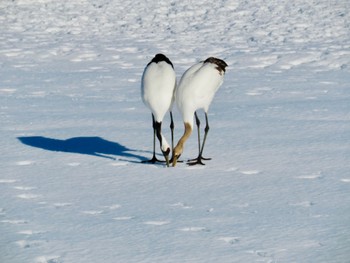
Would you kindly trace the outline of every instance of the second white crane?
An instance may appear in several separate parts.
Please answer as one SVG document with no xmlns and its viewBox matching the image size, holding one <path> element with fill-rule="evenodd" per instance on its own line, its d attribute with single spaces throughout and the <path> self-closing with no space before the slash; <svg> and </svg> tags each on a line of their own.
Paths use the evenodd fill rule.
<svg viewBox="0 0 350 263">
<path fill-rule="evenodd" d="M 184 148 L 184 144 L 191 134 L 193 129 L 193 117 L 195 114 L 198 131 L 198 136 L 199 152 L 198 157 L 188 163 L 189 165 L 200 164 L 205 164 L 201 161 L 204 159 L 202 155 L 209 128 L 207 112 L 214 96 L 216 92 L 222 84 L 227 65 L 225 61 L 214 57 L 210 57 L 203 61 L 199 62 L 191 67 L 184 73 L 176 90 L 175 97 L 177 105 L 182 115 L 185 128 L 183 136 L 181 137 L 173 151 L 172 165 L 175 166 L 179 157 L 182 153 Z M 202 144 L 200 146 L 199 120 L 196 111 L 199 109 L 203 109 L 205 113 L 206 124 L 204 137 Z"/>
</svg>

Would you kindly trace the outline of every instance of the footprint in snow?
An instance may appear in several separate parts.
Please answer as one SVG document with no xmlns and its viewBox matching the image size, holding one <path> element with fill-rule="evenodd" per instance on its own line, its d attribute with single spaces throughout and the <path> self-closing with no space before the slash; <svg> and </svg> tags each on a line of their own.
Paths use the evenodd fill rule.
<svg viewBox="0 0 350 263">
<path fill-rule="evenodd" d="M 125 166 L 129 164 L 127 162 L 119 161 L 117 162 L 110 163 L 111 166 Z"/>
<path fill-rule="evenodd" d="M 256 175 L 260 173 L 260 171 L 256 170 L 241 170 L 240 173 L 244 175 Z"/>
<path fill-rule="evenodd" d="M 183 227 L 185 228 L 181 228 L 178 230 L 185 232 L 210 232 L 210 230 L 204 227 Z"/>
<path fill-rule="evenodd" d="M 350 183 L 350 178 L 344 178 L 339 181 L 341 181 L 345 183 Z"/>
<path fill-rule="evenodd" d="M 310 207 L 314 205 L 315 205 L 315 203 L 308 201 L 304 201 L 300 202 L 294 203 L 289 203 L 290 206 L 303 207 Z"/>
<path fill-rule="evenodd" d="M 233 205 L 235 206 L 233 207 L 242 208 L 246 208 L 250 206 L 250 204 L 248 203 L 238 203 Z"/>
<path fill-rule="evenodd" d="M 81 213 L 88 215 L 98 215 L 103 213 L 105 211 L 101 210 L 88 210 L 84 211 L 81 211 Z"/>
<path fill-rule="evenodd" d="M 246 95 L 251 96 L 260 96 L 265 94 L 266 92 L 271 91 L 271 88 L 257 88 L 255 89 L 254 89 L 250 91 L 246 92 Z"/>
<path fill-rule="evenodd" d="M 16 165 L 21 166 L 26 166 L 34 164 L 34 162 L 30 160 L 23 160 L 25 161 L 20 161 L 16 162 Z"/>
<path fill-rule="evenodd" d="M 101 207 L 104 209 L 94 210 L 87 210 L 81 211 L 81 213 L 89 215 L 98 215 L 106 212 L 105 210 L 107 209 L 111 211 L 114 210 L 118 209 L 122 206 L 118 204 L 113 204 L 111 205 Z"/>
<path fill-rule="evenodd" d="M 42 245 L 46 243 L 46 241 L 40 240 L 20 240 L 15 242 L 20 248 L 25 249 L 23 248 L 37 247 Z"/>
<path fill-rule="evenodd" d="M 161 226 L 165 225 L 170 224 L 170 221 L 147 221 L 142 224 L 149 225 L 157 226 Z"/>
<path fill-rule="evenodd" d="M 26 191 L 38 189 L 36 187 L 32 187 L 20 186 L 15 186 L 14 189 L 19 190 Z"/>
<path fill-rule="evenodd" d="M 219 241 L 223 241 L 224 242 L 232 245 L 239 242 L 240 241 L 238 237 L 219 237 L 218 239 Z"/>
<path fill-rule="evenodd" d="M 300 179 L 311 180 L 318 179 L 322 179 L 322 177 L 321 173 L 317 173 L 313 174 L 310 174 L 298 176 L 295 178 Z"/>
<path fill-rule="evenodd" d="M 41 195 L 30 193 L 26 192 L 28 191 L 36 189 L 36 187 L 19 186 L 15 186 L 14 189 L 19 190 L 25 192 L 25 193 L 17 195 L 16 197 L 22 199 L 30 200 L 33 199 L 37 199 L 41 197 Z"/>
<path fill-rule="evenodd" d="M 60 208 L 67 207 L 74 205 L 71 203 L 55 203 L 52 205 L 56 208 Z"/>
<path fill-rule="evenodd" d="M 45 232 L 41 231 L 25 230 L 21 230 L 23 231 L 19 231 L 18 234 L 29 236 L 42 234 Z"/>
<path fill-rule="evenodd" d="M 10 184 L 18 182 L 16 181 L 18 180 L 10 179 L 0 179 L 0 184 Z"/>
<path fill-rule="evenodd" d="M 102 207 L 110 210 L 115 210 L 120 208 L 122 206 L 118 204 L 112 204 L 114 205 L 104 206 Z"/>
<path fill-rule="evenodd" d="M 12 94 L 16 92 L 17 90 L 18 89 L 8 88 L 3 88 L 5 89 L 0 89 L 0 94 Z"/>
<path fill-rule="evenodd" d="M 32 199 L 36 199 L 42 196 L 34 194 L 28 193 L 25 194 L 21 194 L 16 196 L 19 198 L 28 200 Z"/>
<path fill-rule="evenodd" d="M 236 167 L 232 167 L 225 170 L 228 172 L 235 172 L 239 169 Z"/>
<path fill-rule="evenodd" d="M 78 162 L 70 162 L 72 163 L 68 163 L 67 165 L 72 167 L 76 167 L 82 165 Z"/>
<path fill-rule="evenodd" d="M 10 224 L 15 225 L 19 225 L 26 224 L 29 222 L 25 220 L 3 220 L 1 221 L 0 222 L 1 223 Z"/>
<path fill-rule="evenodd" d="M 35 259 L 35 263 L 60 263 L 64 261 L 61 261 L 60 256 L 57 256 L 54 255 L 50 256 L 40 256 Z"/>
<path fill-rule="evenodd" d="M 175 203 L 170 206 L 174 207 L 178 207 L 182 209 L 189 209 L 193 208 L 193 207 L 185 203 L 179 202 L 177 203 Z"/>
<path fill-rule="evenodd" d="M 129 69 L 134 67 L 134 64 L 132 63 L 127 62 L 123 62 L 121 63 L 120 64 L 121 68 L 124 69 Z"/>
<path fill-rule="evenodd" d="M 258 91 L 253 90 L 253 91 L 246 92 L 246 95 L 251 96 L 258 96 L 262 95 L 262 93 Z"/>
<path fill-rule="evenodd" d="M 254 254 L 260 257 L 265 258 L 272 258 L 273 256 L 272 254 L 264 250 L 250 250 L 248 251 L 247 252 L 247 253 L 252 254 Z M 267 261 L 268 262 L 275 262 L 273 261 L 269 261 L 271 260 Z"/>
<path fill-rule="evenodd" d="M 130 220 L 135 218 L 131 216 L 122 216 L 120 217 L 114 217 L 113 220 L 120 221 L 125 221 Z"/>
<path fill-rule="evenodd" d="M 95 59 L 100 55 L 94 52 L 86 52 L 84 53 L 79 55 L 74 58 L 73 58 L 69 61 L 76 62 L 80 62 L 91 61 Z"/>
</svg>

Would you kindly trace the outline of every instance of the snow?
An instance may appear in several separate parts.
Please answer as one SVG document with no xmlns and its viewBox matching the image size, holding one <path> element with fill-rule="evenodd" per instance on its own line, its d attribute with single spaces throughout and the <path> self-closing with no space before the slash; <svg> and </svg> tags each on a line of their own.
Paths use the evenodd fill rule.
<svg viewBox="0 0 350 263">
<path fill-rule="evenodd" d="M 0 116 L 1 122 L 0 197 L 0 262 L 12 263 L 125 262 L 350 262 L 350 220 L 350 147 L 348 143 L 350 134 L 350 33 L 349 0 L 279 1 L 256 0 L 184 1 L 138 1 L 86 0 L 64 1 L 42 0 L 5 0 L 0 2 Z M 144 164 L 140 162 L 151 157 L 152 151 L 151 115 L 140 99 L 140 81 L 144 67 L 155 54 L 163 51 L 172 61 L 178 78 L 195 62 L 215 55 L 229 64 L 223 85 L 214 99 L 209 112 L 210 130 L 203 156 L 213 158 L 204 166 L 189 167 L 184 162 L 168 169 L 162 164 Z M 182 159 L 194 158 L 198 152 L 195 132 L 187 143 Z M 175 110 L 175 139 L 179 138 L 184 131 L 179 113 Z M 170 139 L 169 120 L 167 116 L 162 128 L 166 137 Z"/>
</svg>

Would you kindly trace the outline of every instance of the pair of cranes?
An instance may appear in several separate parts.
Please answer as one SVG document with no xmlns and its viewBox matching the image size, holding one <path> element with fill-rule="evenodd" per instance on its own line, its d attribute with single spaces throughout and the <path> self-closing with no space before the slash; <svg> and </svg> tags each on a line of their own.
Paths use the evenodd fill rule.
<svg viewBox="0 0 350 263">
<path fill-rule="evenodd" d="M 183 151 L 185 142 L 191 134 L 193 129 L 193 116 L 195 116 L 198 133 L 198 143 L 199 153 L 197 158 L 188 161 L 189 165 L 204 164 L 201 160 L 209 160 L 202 156 L 205 143 L 209 129 L 207 113 L 212 100 L 218 88 L 222 85 L 225 72 L 227 65 L 223 60 L 217 58 L 211 57 L 192 66 L 184 73 L 177 87 L 176 86 L 176 76 L 172 62 L 164 54 L 158 54 L 147 64 L 142 77 L 141 94 L 143 102 L 152 111 L 153 139 L 153 158 L 147 161 L 153 163 L 160 161 L 156 157 L 155 153 L 156 137 L 159 139 L 161 150 L 165 159 L 166 165 L 176 166 L 178 160 Z M 172 113 L 172 107 L 175 99 L 178 108 L 181 113 L 185 128 L 184 133 L 174 148 L 174 125 Z M 164 137 L 161 131 L 161 127 L 164 116 L 169 110 L 170 114 L 170 124 L 172 145 L 170 146 Z M 203 109 L 205 114 L 206 125 L 204 130 L 205 132 L 202 144 L 200 142 L 200 121 L 196 112 L 199 109 Z M 168 158 L 172 149 L 172 155 L 171 159 Z"/>
</svg>

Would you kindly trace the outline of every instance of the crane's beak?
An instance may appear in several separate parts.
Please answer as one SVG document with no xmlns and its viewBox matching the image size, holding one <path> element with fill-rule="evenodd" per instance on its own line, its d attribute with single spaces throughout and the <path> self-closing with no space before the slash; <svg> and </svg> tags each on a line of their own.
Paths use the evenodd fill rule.
<svg viewBox="0 0 350 263">
<path fill-rule="evenodd" d="M 166 157 L 165 155 L 166 165 L 168 168 L 170 166 L 169 159 L 169 155 L 167 155 Z"/>
<path fill-rule="evenodd" d="M 170 149 L 166 150 L 168 151 L 161 151 L 163 152 L 163 156 L 164 156 L 166 162 L 166 166 L 169 167 L 170 166 L 169 157 Z"/>
<path fill-rule="evenodd" d="M 177 163 L 177 159 L 175 156 L 173 159 L 172 167 L 175 167 Z"/>
<path fill-rule="evenodd" d="M 175 167 L 177 163 L 178 158 L 180 157 L 178 156 L 173 156 L 172 161 L 172 167 Z"/>
</svg>

